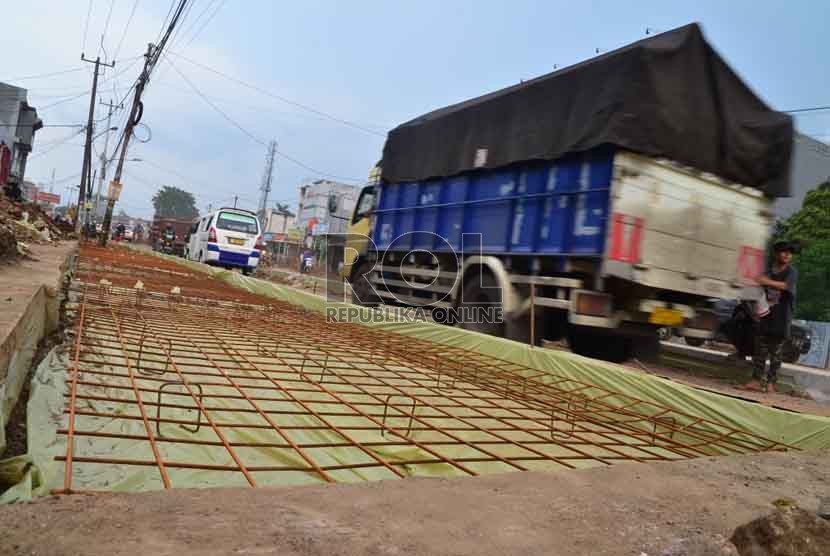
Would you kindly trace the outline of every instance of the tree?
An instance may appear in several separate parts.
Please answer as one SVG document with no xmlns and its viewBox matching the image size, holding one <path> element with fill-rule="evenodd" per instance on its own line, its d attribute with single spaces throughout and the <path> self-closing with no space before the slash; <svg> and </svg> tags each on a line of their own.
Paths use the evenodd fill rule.
<svg viewBox="0 0 830 556">
<path fill-rule="evenodd" d="M 793 259 L 799 273 L 798 294 L 796 308 L 796 317 L 808 320 L 830 321 L 830 297 L 826 294 L 830 286 L 830 179 L 821 184 L 815 189 L 807 193 L 800 209 L 783 222 L 776 224 L 773 234 L 775 240 L 784 239 L 799 243 L 803 250 Z"/>
<path fill-rule="evenodd" d="M 796 316 L 801 319 L 819 321 L 830 321 L 830 298 L 827 294 L 830 283 L 830 240 L 823 240 L 810 243 L 795 259 L 795 264 L 798 268 L 799 274 L 796 309 Z"/>
<path fill-rule="evenodd" d="M 801 209 L 788 218 L 782 225 L 784 237 L 789 240 L 799 242 L 805 245 L 813 241 L 830 240 L 830 179 L 806 194 Z"/>
<path fill-rule="evenodd" d="M 164 218 L 172 218 L 189 220 L 198 217 L 199 213 L 196 207 L 195 198 L 191 193 L 172 186 L 163 186 L 152 198 L 156 216 Z"/>
</svg>

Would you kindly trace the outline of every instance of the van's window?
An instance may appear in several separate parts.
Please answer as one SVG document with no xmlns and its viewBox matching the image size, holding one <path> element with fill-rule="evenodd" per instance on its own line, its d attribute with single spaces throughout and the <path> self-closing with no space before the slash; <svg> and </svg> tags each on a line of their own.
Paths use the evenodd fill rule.
<svg viewBox="0 0 830 556">
<path fill-rule="evenodd" d="M 363 189 L 358 200 L 352 224 L 363 218 L 375 209 L 376 199 L 376 190 L 374 186 L 370 186 Z"/>
<path fill-rule="evenodd" d="M 252 216 L 233 213 L 227 213 L 223 212 L 218 215 L 216 227 L 220 229 L 255 235 L 258 234 L 258 227 L 256 218 Z"/>
<path fill-rule="evenodd" d="M 196 233 L 198 229 L 199 223 L 198 221 L 197 221 L 193 223 L 189 231 L 190 234 Z"/>
<path fill-rule="evenodd" d="M 204 222 L 204 224 L 203 231 L 207 231 L 212 221 L 213 216 L 209 216 L 211 217 L 205 219 Z"/>
</svg>

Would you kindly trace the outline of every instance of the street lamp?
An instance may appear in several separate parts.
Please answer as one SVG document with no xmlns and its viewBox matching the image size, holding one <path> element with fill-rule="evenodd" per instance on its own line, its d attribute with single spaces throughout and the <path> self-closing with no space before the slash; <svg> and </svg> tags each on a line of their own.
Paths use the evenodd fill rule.
<svg viewBox="0 0 830 556">
<path fill-rule="evenodd" d="M 117 131 L 119 128 L 117 126 L 113 126 L 106 130 L 104 130 L 96 135 L 92 138 L 93 141 L 105 133 L 107 133 L 111 131 Z"/>
</svg>

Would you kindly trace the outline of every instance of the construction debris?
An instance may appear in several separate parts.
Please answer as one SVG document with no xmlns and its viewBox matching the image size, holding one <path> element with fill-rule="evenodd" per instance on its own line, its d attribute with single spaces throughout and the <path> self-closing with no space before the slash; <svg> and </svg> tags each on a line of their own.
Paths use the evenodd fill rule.
<svg viewBox="0 0 830 556">
<path fill-rule="evenodd" d="M 779 510 L 737 528 L 730 539 L 741 556 L 826 556 L 830 547 L 830 524 L 812 513 L 796 507 Z"/>
<path fill-rule="evenodd" d="M 37 244 L 50 243 L 66 238 L 67 228 L 57 224 L 35 204 L 9 200 L 5 195 L 0 194 L 0 261 L 13 259 L 19 256 L 24 257 L 29 254 L 29 245 L 33 243 Z"/>
</svg>

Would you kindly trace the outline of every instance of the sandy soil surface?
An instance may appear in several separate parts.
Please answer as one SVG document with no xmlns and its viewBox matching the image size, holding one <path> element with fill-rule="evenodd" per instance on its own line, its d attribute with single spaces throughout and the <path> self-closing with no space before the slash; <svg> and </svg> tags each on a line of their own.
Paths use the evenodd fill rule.
<svg viewBox="0 0 830 556">
<path fill-rule="evenodd" d="M 809 453 L 777 453 L 652 464 L 631 464 L 554 474 L 516 473 L 468 479 L 415 479 L 351 485 L 273 489 L 183 490 L 135 494 L 83 495 L 43 499 L 32 503 L 0 507 L 0 551 L 4 554 L 71 555 L 240 555 L 476 554 L 571 555 L 696 556 L 708 554 L 739 525 L 774 510 L 773 502 L 786 498 L 811 511 L 816 511 L 820 497 L 830 495 L 829 451 Z"/>
</svg>

